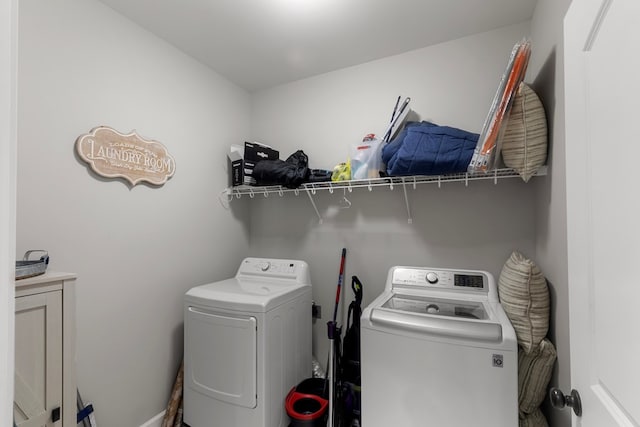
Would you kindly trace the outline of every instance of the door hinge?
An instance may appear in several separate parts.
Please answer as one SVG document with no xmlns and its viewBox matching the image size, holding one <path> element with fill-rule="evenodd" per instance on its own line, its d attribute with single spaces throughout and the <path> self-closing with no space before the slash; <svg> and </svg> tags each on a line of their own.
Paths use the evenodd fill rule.
<svg viewBox="0 0 640 427">
<path fill-rule="evenodd" d="M 57 407 L 53 409 L 51 413 L 51 419 L 53 423 L 54 423 L 60 420 L 61 412 L 61 408 L 59 407 Z"/>
</svg>

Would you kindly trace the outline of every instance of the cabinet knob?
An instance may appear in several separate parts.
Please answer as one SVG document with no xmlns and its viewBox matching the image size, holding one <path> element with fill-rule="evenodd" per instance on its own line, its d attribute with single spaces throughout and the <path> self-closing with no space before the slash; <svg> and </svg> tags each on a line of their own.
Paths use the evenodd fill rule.
<svg viewBox="0 0 640 427">
<path fill-rule="evenodd" d="M 570 395 L 565 395 L 560 389 L 553 387 L 555 388 L 551 388 L 549 396 L 552 406 L 557 409 L 561 409 L 566 406 L 572 408 L 576 416 L 580 417 L 582 413 L 582 408 L 581 399 L 579 394 L 577 390 L 573 389 L 572 390 Z"/>
</svg>

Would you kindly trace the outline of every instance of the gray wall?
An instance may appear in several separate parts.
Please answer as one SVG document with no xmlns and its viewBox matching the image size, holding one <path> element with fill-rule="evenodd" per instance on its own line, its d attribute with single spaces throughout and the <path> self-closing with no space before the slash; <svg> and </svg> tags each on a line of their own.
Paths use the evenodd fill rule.
<svg viewBox="0 0 640 427">
<path fill-rule="evenodd" d="M 539 0 L 534 13 L 531 32 L 533 49 L 528 71 L 527 79 L 540 96 L 546 111 L 550 135 L 550 149 L 548 158 L 549 174 L 536 180 L 536 259 L 548 280 L 552 302 L 552 312 L 549 336 L 556 346 L 558 354 L 558 359 L 551 383 L 568 393 L 571 389 L 569 334 L 569 304 L 568 297 L 566 199 L 564 120 L 564 73 L 563 50 L 563 18 L 572 0 Z M 571 412 L 554 410 L 547 405 L 546 411 L 550 424 L 554 426 L 571 426 Z"/>
<path fill-rule="evenodd" d="M 414 220 L 409 226 L 401 189 L 356 190 L 348 196 L 353 206 L 346 210 L 338 208 L 342 194 L 318 193 L 317 204 L 326 220 L 320 225 L 306 195 L 266 198 L 261 196 L 251 201 L 251 228 L 250 253 L 256 256 L 279 256 L 305 259 L 310 264 L 314 299 L 323 306 L 323 319 L 314 326 L 314 355 L 325 364 L 328 350 L 325 323 L 331 316 L 338 273 L 340 249 L 347 246 L 346 290 L 344 294 L 347 303 L 353 298 L 349 288 L 351 275 L 357 275 L 364 283 L 365 305 L 382 292 L 388 269 L 395 265 L 439 266 L 489 270 L 497 278 L 512 250 L 517 249 L 532 257 L 535 252 L 535 187 L 515 179 L 501 182 L 475 182 L 466 187 L 460 183 L 445 184 L 441 189 L 431 184 L 409 191 Z M 395 98 L 399 95 L 411 97 L 413 110 L 423 118 L 479 133 L 513 45 L 531 32 L 528 22 L 322 75 L 253 94 L 252 101 L 252 135 L 257 140 L 277 147 L 284 158 L 300 147 L 307 153 L 313 168 L 330 168 L 347 158 L 349 144 L 357 144 L 366 133 L 381 133 L 389 119 Z"/>
<path fill-rule="evenodd" d="M 95 0 L 19 0 L 19 78 L 17 248 L 19 256 L 27 249 L 47 249 L 51 256 L 51 269 L 78 273 L 77 315 L 78 329 L 77 369 L 80 389 L 86 400 L 94 403 L 99 424 L 105 427 L 137 426 L 160 412 L 165 406 L 182 356 L 182 295 L 189 287 L 233 275 L 242 257 L 248 253 L 248 235 L 242 210 L 226 211 L 218 201 L 218 193 L 227 185 L 226 152 L 230 144 L 247 138 L 250 95 Z M 98 125 L 109 125 L 124 133 L 135 129 L 145 137 L 161 141 L 176 160 L 176 175 L 161 188 L 140 185 L 131 189 L 121 181 L 97 179 L 74 154 L 75 138 Z"/>
</svg>

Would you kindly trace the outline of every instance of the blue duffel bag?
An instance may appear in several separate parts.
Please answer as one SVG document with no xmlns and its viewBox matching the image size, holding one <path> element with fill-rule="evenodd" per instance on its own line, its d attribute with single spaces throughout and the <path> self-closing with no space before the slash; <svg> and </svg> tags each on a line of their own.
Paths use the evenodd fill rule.
<svg viewBox="0 0 640 427">
<path fill-rule="evenodd" d="M 387 174 L 391 176 L 406 175 L 439 175 L 466 172 L 479 138 L 479 134 L 472 133 L 459 129 L 423 121 L 407 123 L 398 136 L 382 148 L 382 160 L 387 166 Z"/>
</svg>

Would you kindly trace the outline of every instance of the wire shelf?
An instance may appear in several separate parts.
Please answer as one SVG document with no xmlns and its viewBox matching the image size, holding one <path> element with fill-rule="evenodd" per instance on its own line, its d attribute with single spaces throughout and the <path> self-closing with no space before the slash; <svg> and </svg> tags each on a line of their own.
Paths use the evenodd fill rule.
<svg viewBox="0 0 640 427">
<path fill-rule="evenodd" d="M 321 224 L 322 218 L 315 204 L 313 197 L 320 191 L 327 191 L 331 193 L 337 190 L 345 190 L 351 192 L 355 189 L 367 188 L 370 192 L 374 188 L 385 187 L 392 191 L 395 187 L 402 187 L 404 192 L 408 215 L 408 223 L 412 222 L 407 192 L 407 188 L 413 189 L 422 184 L 437 184 L 440 188 L 444 183 L 463 182 L 467 187 L 470 181 L 492 180 L 496 185 L 500 179 L 520 178 L 519 174 L 512 168 L 499 168 L 488 172 L 475 174 L 461 173 L 432 176 L 402 176 L 331 182 L 306 183 L 297 188 L 292 189 L 281 186 L 252 186 L 244 185 L 228 188 L 224 191 L 228 203 L 235 199 L 239 199 L 246 194 L 251 198 L 258 196 L 268 197 L 272 195 L 282 196 L 286 193 L 293 193 L 297 196 L 301 193 L 307 193 Z M 547 174 L 547 166 L 545 165 L 538 170 L 535 176 L 543 176 Z"/>
</svg>

